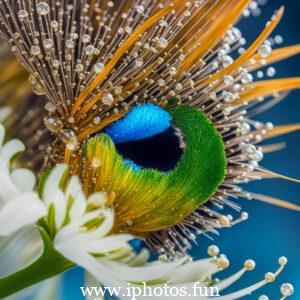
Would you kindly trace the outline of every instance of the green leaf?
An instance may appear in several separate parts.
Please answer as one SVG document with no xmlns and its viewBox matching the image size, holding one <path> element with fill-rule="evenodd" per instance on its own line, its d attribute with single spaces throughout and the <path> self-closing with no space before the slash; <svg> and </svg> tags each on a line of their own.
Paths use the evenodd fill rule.
<svg viewBox="0 0 300 300">
<path fill-rule="evenodd" d="M 31 286 L 37 283 L 57 275 L 66 270 L 71 268 L 75 265 L 66 259 L 59 253 L 54 249 L 53 243 L 51 239 L 45 230 L 41 227 L 39 227 L 39 230 L 44 243 L 44 250 L 42 256 L 33 263 L 24 269 L 13 274 L 7 277 L 0 279 L 0 299 L 7 297 L 23 289 Z"/>
<path fill-rule="evenodd" d="M 51 203 L 48 209 L 47 220 L 47 227 L 50 237 L 52 237 L 53 238 L 56 232 L 56 224 L 55 220 L 56 212 L 56 208 L 54 204 L 55 203 Z"/>
</svg>

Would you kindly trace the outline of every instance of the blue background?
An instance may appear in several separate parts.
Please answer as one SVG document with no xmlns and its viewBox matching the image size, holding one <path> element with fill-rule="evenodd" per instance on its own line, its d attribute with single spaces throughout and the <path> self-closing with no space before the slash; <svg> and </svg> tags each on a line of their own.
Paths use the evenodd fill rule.
<svg viewBox="0 0 300 300">
<path fill-rule="evenodd" d="M 286 256 L 289 261 L 285 269 L 274 283 L 269 284 L 259 291 L 254 293 L 245 299 L 258 299 L 259 295 L 266 294 L 272 299 L 280 299 L 280 285 L 285 282 L 292 282 L 296 291 L 290 299 L 300 299 L 300 217 L 299 213 L 261 203 L 254 200 L 250 201 L 242 199 L 238 201 L 251 216 L 248 221 L 229 229 L 220 230 L 221 236 L 214 236 L 214 241 L 210 241 L 203 237 L 198 239 L 198 244 L 192 252 L 195 257 L 202 257 L 206 255 L 207 246 L 213 243 L 218 245 L 223 253 L 227 255 L 231 263 L 227 275 L 242 267 L 244 260 L 251 258 L 255 260 L 257 264 L 256 269 L 248 273 L 227 292 L 245 287 L 262 279 L 266 272 L 276 270 L 278 266 L 277 260 L 282 255 Z M 281 34 L 284 38 L 284 45 L 300 43 L 300 0 L 277 1 L 269 0 L 269 4 L 264 5 L 261 17 L 244 20 L 239 26 L 248 42 L 247 45 L 257 37 L 267 20 L 280 5 L 284 4 L 286 8 L 284 18 L 274 34 Z M 300 178 L 300 131 L 273 140 L 287 142 L 287 147 L 281 151 L 266 155 L 262 163 L 264 167 L 292 177 Z M 284 124 L 300 122 L 300 91 L 295 91 L 279 104 L 255 118 L 266 121 L 271 121 L 275 124 Z M 281 180 L 269 180 L 250 184 L 246 188 L 253 191 L 266 194 L 300 204 L 300 188 L 298 184 Z M 65 274 L 62 293 L 65 300 L 83 299 L 78 287 L 82 285 L 82 270 L 76 269 L 70 271 Z M 276 65 L 277 72 L 276 77 L 283 77 L 300 76 L 300 56 L 286 60 Z"/>
</svg>

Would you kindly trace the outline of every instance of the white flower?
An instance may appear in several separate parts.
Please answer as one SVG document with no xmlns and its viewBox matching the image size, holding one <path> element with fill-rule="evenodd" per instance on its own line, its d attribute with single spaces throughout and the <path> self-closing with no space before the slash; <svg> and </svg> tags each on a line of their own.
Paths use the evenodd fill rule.
<svg viewBox="0 0 300 300">
<path fill-rule="evenodd" d="M 15 139 L 10 141 L 3 145 L 5 134 L 5 128 L 0 124 L 0 187 L 1 185 L 0 194 L 0 236 L 6 236 L 20 229 L 29 224 L 33 224 L 46 213 L 45 207 L 38 198 L 37 194 L 33 191 L 36 181 L 34 174 L 30 170 L 21 168 L 11 169 L 11 162 L 17 154 L 25 149 L 24 145 L 20 141 Z"/>
<path fill-rule="evenodd" d="M 96 240 L 100 240 L 109 234 L 114 224 L 114 211 L 110 208 L 104 208 L 105 193 L 98 193 L 91 195 L 87 200 L 82 190 L 81 184 L 77 176 L 72 176 L 63 191 L 61 186 L 66 179 L 68 172 L 67 166 L 62 164 L 55 167 L 47 177 L 41 189 L 40 193 L 42 199 L 39 198 L 37 192 L 33 191 L 36 182 L 35 177 L 32 172 L 26 169 L 15 169 L 11 170 L 11 160 L 18 153 L 24 150 L 24 145 L 18 140 L 12 140 L 2 146 L 5 134 L 4 128 L 0 124 L 0 168 L 0 183 L 1 187 L 0 194 L 1 207 L 0 212 L 0 235 L 5 236 L 9 235 L 18 230 L 22 229 L 25 225 L 34 224 L 40 219 L 47 216 L 47 224 L 55 235 L 55 245 L 63 249 L 75 244 L 85 249 L 93 251 L 95 247 L 98 247 Z M 125 234 L 116 236 L 112 236 L 105 238 L 105 243 L 101 243 L 101 252 L 108 252 L 121 245 L 125 245 L 128 240 L 132 239 L 132 236 Z M 94 230 L 83 227 L 93 220 L 102 223 Z M 97 208 L 87 212 L 89 206 Z"/>
<path fill-rule="evenodd" d="M 43 249 L 43 245 L 42 240 L 36 228 L 32 226 L 40 215 L 38 211 L 40 209 L 45 210 L 40 205 L 40 199 L 37 204 L 37 194 L 33 191 L 36 181 L 34 174 L 29 170 L 21 168 L 16 169 L 12 169 L 11 163 L 16 155 L 25 149 L 24 145 L 18 140 L 12 140 L 4 145 L 5 131 L 4 127 L 0 123 L 0 220 L 0 260 L 1 264 L 0 273 L 0 278 L 8 276 L 29 265 L 35 261 L 40 255 Z M 42 284 L 36 285 L 27 289 L 8 298 L 9 300 L 18 299 L 22 299 L 38 295 L 45 296 L 44 290 L 49 286 L 56 287 L 58 279 L 54 278 L 49 280 Z M 9 108 L 1 109 L 0 110 L 0 120 L 6 117 L 9 112 Z"/>
<path fill-rule="evenodd" d="M 46 181 L 42 190 L 42 198 L 48 209 L 52 206 L 55 210 L 54 217 L 55 228 L 49 229 L 57 231 L 54 238 L 54 247 L 67 258 L 74 262 L 73 257 L 75 255 L 73 251 L 80 251 L 83 253 L 105 254 L 117 249 L 131 249 L 128 243 L 133 237 L 127 234 L 122 234 L 114 235 L 110 234 L 114 224 L 114 212 L 112 208 L 107 208 L 103 205 L 106 198 L 106 193 L 102 192 L 93 194 L 86 199 L 81 187 L 78 177 L 72 176 L 67 185 L 64 192 L 60 187 L 68 170 L 67 166 L 62 164 L 55 167 L 50 173 Z M 50 218 L 53 217 L 48 213 L 48 224 L 52 223 Z"/>
<path fill-rule="evenodd" d="M 54 235 L 54 245 L 61 253 L 67 257 L 73 255 L 72 248 L 87 253 L 108 253 L 116 249 L 132 248 L 126 243 L 134 237 L 127 234 L 112 235 L 108 236 L 114 224 L 114 214 L 113 209 L 104 207 L 105 193 L 97 193 L 92 195 L 86 199 L 81 187 L 79 180 L 76 176 L 72 176 L 67 185 L 64 191 L 60 187 L 65 179 L 68 172 L 67 166 L 62 164 L 55 167 L 47 177 L 41 191 L 41 196 L 42 200 L 38 198 L 37 193 L 33 192 L 28 193 L 26 192 L 13 194 L 4 206 L 0 209 L 0 235 L 8 235 L 18 230 L 21 230 L 24 225 L 34 224 L 44 216 L 49 232 Z M 4 179 L 12 182 L 12 187 L 17 191 L 17 187 L 10 174 L 5 174 Z M 19 182 L 21 177 L 27 175 L 23 168 L 20 173 Z M 88 211 L 89 206 L 99 208 Z"/>
<path fill-rule="evenodd" d="M 3 145 L 5 130 L 0 124 L 0 183 L 1 187 L 0 192 L 0 251 L 2 278 L 33 262 L 39 256 L 42 251 L 41 239 L 37 238 L 33 227 L 39 220 L 43 220 L 43 224 L 52 236 L 55 249 L 67 258 L 72 261 L 73 250 L 82 251 L 87 255 L 94 254 L 101 254 L 108 259 L 117 259 L 125 256 L 124 261 L 132 260 L 132 248 L 127 242 L 134 237 L 127 234 L 109 235 L 114 223 L 114 209 L 104 207 L 104 202 L 106 198 L 106 193 L 97 193 L 86 198 L 83 192 L 78 178 L 74 175 L 68 180 L 68 167 L 64 165 L 58 165 L 50 172 L 41 187 L 39 195 L 34 189 L 36 181 L 32 172 L 26 169 L 12 168 L 12 160 L 16 154 L 24 150 L 24 146 L 19 140 L 12 140 Z M 24 257 L 15 251 L 25 253 L 28 248 L 28 255 Z M 9 263 L 6 267 L 5 261 Z M 136 260 L 140 259 L 140 255 Z"/>
<path fill-rule="evenodd" d="M 58 165 L 48 174 L 40 191 L 40 199 L 37 193 L 33 189 L 35 185 L 35 178 L 32 172 L 26 169 L 11 169 L 11 161 L 15 154 L 24 150 L 24 146 L 19 140 L 11 140 L 2 147 L 0 151 L 0 183 L 3 188 L 0 192 L 0 199 L 2 204 L 0 208 L 0 236 L 7 236 L 22 229 L 26 225 L 33 225 L 39 220 L 44 217 L 48 231 L 53 235 L 55 248 L 66 257 L 72 261 L 76 262 L 73 258 L 74 254 L 73 250 L 80 251 L 88 255 L 91 253 L 108 255 L 112 251 L 126 251 L 129 253 L 133 250 L 127 242 L 134 238 L 129 234 L 110 235 L 114 222 L 114 213 L 113 209 L 104 207 L 104 202 L 106 198 L 106 193 L 96 193 L 86 198 L 83 192 L 78 177 L 73 176 L 68 180 L 68 168 L 65 164 Z M 3 143 L 5 132 L 1 124 L 0 131 L 0 146 Z"/>
</svg>

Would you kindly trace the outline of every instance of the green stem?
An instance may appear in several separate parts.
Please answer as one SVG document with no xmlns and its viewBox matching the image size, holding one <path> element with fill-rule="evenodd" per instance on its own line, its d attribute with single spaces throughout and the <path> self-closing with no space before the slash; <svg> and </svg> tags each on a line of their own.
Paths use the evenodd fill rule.
<svg viewBox="0 0 300 300">
<path fill-rule="evenodd" d="M 53 245 L 52 241 L 47 233 L 44 229 L 40 227 L 39 229 L 44 243 L 44 250 L 42 256 L 36 261 L 27 267 L 9 276 L 0 279 L 0 299 L 7 297 L 23 289 L 31 286 L 46 279 L 50 278 L 57 275 L 66 270 L 71 268 L 75 265 L 66 259 L 59 253 L 55 249 Z"/>
</svg>

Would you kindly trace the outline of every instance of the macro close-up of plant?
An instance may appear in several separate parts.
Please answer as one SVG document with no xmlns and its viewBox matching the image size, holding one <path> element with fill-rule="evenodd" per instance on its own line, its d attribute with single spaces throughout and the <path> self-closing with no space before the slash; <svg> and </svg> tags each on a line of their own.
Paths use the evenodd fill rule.
<svg viewBox="0 0 300 300">
<path fill-rule="evenodd" d="M 282 271 L 289 274 L 289 268 L 300 277 L 297 233 L 300 205 L 290 200 L 288 182 L 299 196 L 299 155 L 294 158 L 292 153 L 273 160 L 271 154 L 285 150 L 285 134 L 296 134 L 299 129 L 299 104 L 280 106 L 283 100 L 300 87 L 298 74 L 300 45 L 289 39 L 290 30 L 286 28 L 287 43 L 283 45 L 283 37 L 275 32 L 285 14 L 285 7 L 276 2 L 240 0 L 44 0 L 0 0 L 0 299 L 42 300 L 53 299 L 239 299 L 296 299 L 297 275 L 292 277 L 291 283 L 280 279 Z M 264 273 L 253 271 L 255 282 L 243 281 L 244 275 L 256 267 L 255 261 L 243 256 L 252 250 L 242 240 L 260 235 L 259 225 L 270 224 L 271 232 L 263 237 L 266 246 L 257 240 L 256 246 L 262 248 L 256 262 L 262 262 L 269 256 L 276 263 L 266 266 L 271 270 Z M 288 231 L 289 221 L 294 223 L 287 245 L 294 248 L 278 255 L 272 237 L 280 244 L 281 230 Z M 275 69 L 273 65 L 289 58 L 295 59 L 291 75 L 275 76 L 284 63 Z M 237 270 L 231 267 L 230 259 L 221 252 L 213 239 L 224 234 L 227 240 L 216 240 L 240 265 Z M 277 163 L 289 164 L 295 169 L 289 173 L 275 171 Z M 276 105 L 280 108 L 272 123 L 266 113 Z M 300 12 L 300 2 L 286 1 L 288 9 Z M 265 24 L 259 23 L 264 8 L 267 13 L 272 9 Z M 278 280 L 269 298 L 267 285 Z M 275 122 L 280 113 L 287 117 L 288 122 Z M 299 152 L 299 136 L 295 135 L 294 150 Z M 255 182 L 264 182 L 266 194 L 257 186 Z M 77 296 L 71 296 L 66 288 L 71 285 Z M 275 196 L 277 188 L 283 191 L 283 198 Z M 263 159 L 270 156 L 272 164 Z M 293 111 L 296 119 L 288 118 Z M 279 180 L 269 186 L 269 180 Z M 295 25 L 298 20 L 288 19 Z"/>
</svg>

